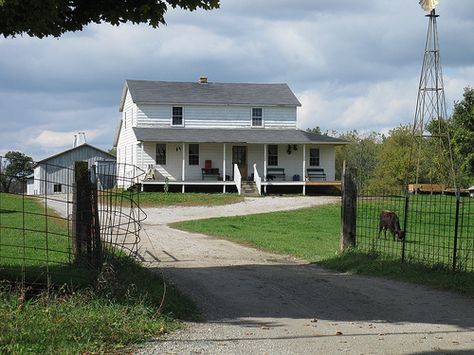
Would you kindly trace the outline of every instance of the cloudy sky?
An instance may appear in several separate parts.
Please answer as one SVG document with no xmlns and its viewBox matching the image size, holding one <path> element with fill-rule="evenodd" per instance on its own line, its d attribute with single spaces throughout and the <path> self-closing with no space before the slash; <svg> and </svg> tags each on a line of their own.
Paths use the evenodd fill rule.
<svg viewBox="0 0 474 355">
<path fill-rule="evenodd" d="M 319 126 L 324 130 L 385 131 L 402 123 L 411 123 L 413 118 L 427 22 L 417 0 L 221 0 L 221 8 L 210 12 L 169 11 L 167 17 L 168 25 L 157 29 L 133 25 L 91 25 L 82 32 L 66 35 L 59 39 L 36 39 L 27 37 L 0 39 L 0 154 L 10 150 L 21 150 L 38 160 L 71 145 L 74 132 L 86 131 L 88 142 L 104 149 L 111 148 L 116 123 L 119 118 L 118 106 L 124 79 L 195 81 L 201 75 L 207 75 L 212 82 L 287 82 L 304 105 L 299 110 L 299 128 Z M 448 107 L 461 98 L 464 86 L 474 85 L 474 2 L 470 0 L 440 0 L 438 21 Z"/>
</svg>

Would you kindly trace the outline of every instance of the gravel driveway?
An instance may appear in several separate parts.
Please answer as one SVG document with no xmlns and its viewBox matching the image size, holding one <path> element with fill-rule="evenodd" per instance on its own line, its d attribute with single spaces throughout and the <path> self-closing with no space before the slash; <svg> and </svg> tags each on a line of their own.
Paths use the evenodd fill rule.
<svg viewBox="0 0 474 355">
<path fill-rule="evenodd" d="M 447 292 L 436 291 L 420 286 L 381 279 L 332 272 L 293 258 L 268 253 L 204 235 L 174 230 L 165 225 L 170 222 L 218 216 L 226 216 L 298 208 L 337 201 L 333 198 L 317 197 L 285 198 L 247 199 L 244 203 L 215 207 L 178 207 L 146 210 L 148 218 L 145 222 L 141 253 L 151 267 L 164 274 L 167 279 L 192 298 L 203 311 L 205 320 L 200 323 L 187 323 L 186 328 L 144 345 L 137 352 L 148 354 L 414 354 L 474 354 L 474 300 Z"/>
</svg>

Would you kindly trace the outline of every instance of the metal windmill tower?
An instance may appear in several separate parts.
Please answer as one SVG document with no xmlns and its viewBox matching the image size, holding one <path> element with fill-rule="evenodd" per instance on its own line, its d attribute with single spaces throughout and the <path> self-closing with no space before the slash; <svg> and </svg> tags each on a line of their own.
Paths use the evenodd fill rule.
<svg viewBox="0 0 474 355">
<path fill-rule="evenodd" d="M 448 118 L 447 113 L 442 70 L 440 58 L 439 39 L 437 25 L 436 5 L 438 4 L 438 0 L 421 0 L 420 4 L 424 10 L 428 12 L 426 16 L 429 20 L 428 29 L 426 39 L 424 56 L 419 86 L 413 129 L 413 134 L 417 138 L 418 146 L 416 178 L 416 182 L 418 185 L 420 172 L 421 146 L 424 138 L 435 138 L 439 139 L 441 148 L 447 156 L 449 166 L 444 167 L 449 171 L 451 183 L 455 184 L 454 166 L 449 138 L 449 134 L 446 123 Z M 432 132 L 435 125 L 436 125 L 437 132 Z M 431 125 L 431 133 L 426 129 Z"/>
</svg>

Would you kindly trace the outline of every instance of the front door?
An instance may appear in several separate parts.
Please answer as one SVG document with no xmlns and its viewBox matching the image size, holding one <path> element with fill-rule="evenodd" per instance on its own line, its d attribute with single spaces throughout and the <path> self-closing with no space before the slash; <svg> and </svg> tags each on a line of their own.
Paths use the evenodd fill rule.
<svg viewBox="0 0 474 355">
<path fill-rule="evenodd" d="M 247 147 L 245 146 L 233 146 L 232 151 L 232 165 L 237 164 L 238 168 L 239 168 L 242 178 L 242 180 L 247 180 L 248 178 L 247 154 Z"/>
</svg>

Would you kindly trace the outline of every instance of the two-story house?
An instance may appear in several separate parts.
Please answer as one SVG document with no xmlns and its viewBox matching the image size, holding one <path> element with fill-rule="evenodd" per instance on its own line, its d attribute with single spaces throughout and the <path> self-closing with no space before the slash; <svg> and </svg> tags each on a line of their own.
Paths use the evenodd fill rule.
<svg viewBox="0 0 474 355">
<path fill-rule="evenodd" d="M 145 190 L 151 185 L 179 185 L 184 193 L 187 186 L 198 185 L 222 186 L 223 192 L 230 186 L 236 187 L 238 191 L 254 188 L 260 195 L 269 186 L 301 186 L 304 194 L 308 185 L 320 184 L 339 185 L 335 180 L 335 146 L 347 143 L 324 135 L 310 133 L 297 129 L 297 109 L 301 104 L 286 84 L 213 83 L 202 77 L 196 82 L 176 82 L 127 80 L 123 89 L 120 106 L 122 116 L 117 129 L 114 145 L 117 149 L 117 161 L 127 174 L 135 174 L 134 165 L 146 172 L 139 180 Z"/>
</svg>

